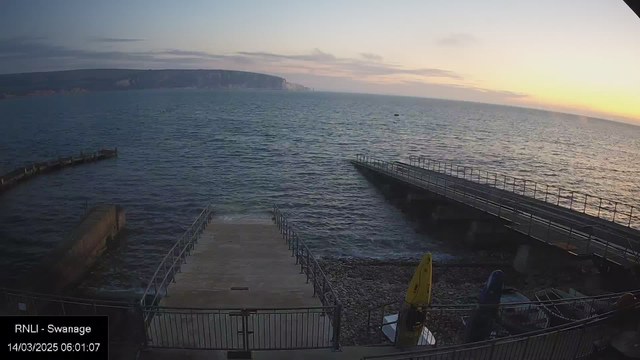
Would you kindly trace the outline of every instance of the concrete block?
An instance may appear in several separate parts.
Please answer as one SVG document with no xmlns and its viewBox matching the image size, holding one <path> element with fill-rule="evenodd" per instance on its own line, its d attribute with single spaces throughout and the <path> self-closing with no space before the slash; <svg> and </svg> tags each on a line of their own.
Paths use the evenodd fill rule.
<svg viewBox="0 0 640 360">
<path fill-rule="evenodd" d="M 59 294 L 63 293 L 72 286 L 79 282 L 116 237 L 118 233 L 125 225 L 125 213 L 123 208 L 114 204 L 100 204 L 87 211 L 67 237 L 60 242 L 56 248 L 46 255 L 40 264 L 21 281 L 26 289 L 37 292 Z"/>
</svg>

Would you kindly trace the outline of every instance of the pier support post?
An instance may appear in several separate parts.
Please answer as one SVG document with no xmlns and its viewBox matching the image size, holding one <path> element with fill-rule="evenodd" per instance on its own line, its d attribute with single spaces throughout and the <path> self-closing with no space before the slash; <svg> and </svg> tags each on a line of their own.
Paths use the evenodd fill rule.
<svg viewBox="0 0 640 360">
<path fill-rule="evenodd" d="M 465 242 L 472 247 L 494 245 L 500 243 L 507 232 L 507 229 L 495 222 L 479 221 L 471 221 L 465 237 Z"/>
<path fill-rule="evenodd" d="M 590 266 L 591 260 L 574 256 L 559 248 L 535 244 L 523 244 L 519 246 L 513 261 L 513 267 L 517 272 L 525 274 L 530 273 L 535 269 L 544 269 L 548 270 L 553 269 L 585 268 Z"/>
<path fill-rule="evenodd" d="M 471 220 L 478 217 L 465 209 L 462 209 L 455 206 L 447 205 L 438 205 L 433 208 L 431 215 L 431 220 L 433 224 L 437 224 L 443 222 L 463 222 Z"/>
<path fill-rule="evenodd" d="M 524 244 L 519 246 L 515 257 L 513 261 L 513 267 L 517 272 L 522 273 L 526 273 L 530 270 L 532 263 L 531 259 L 532 255 L 532 246 L 530 245 Z"/>
</svg>

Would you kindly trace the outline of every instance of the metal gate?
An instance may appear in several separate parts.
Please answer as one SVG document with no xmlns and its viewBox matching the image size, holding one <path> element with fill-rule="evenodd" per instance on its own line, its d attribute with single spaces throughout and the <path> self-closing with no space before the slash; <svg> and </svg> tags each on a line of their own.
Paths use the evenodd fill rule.
<svg viewBox="0 0 640 360">
<path fill-rule="evenodd" d="M 260 350 L 339 348 L 339 328 L 340 306 L 329 307 L 252 309 L 208 309 L 157 307 L 146 307 L 144 311 L 148 347 L 245 351 Z"/>
</svg>

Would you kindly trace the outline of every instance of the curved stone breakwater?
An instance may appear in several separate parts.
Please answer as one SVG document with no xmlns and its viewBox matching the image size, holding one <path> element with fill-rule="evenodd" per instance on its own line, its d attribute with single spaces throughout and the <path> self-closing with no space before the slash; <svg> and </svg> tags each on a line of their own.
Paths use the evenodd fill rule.
<svg viewBox="0 0 640 360">
<path fill-rule="evenodd" d="M 406 294 L 407 287 L 419 262 L 417 258 L 390 259 L 350 258 L 324 258 L 319 261 L 343 304 L 343 312 L 341 341 L 342 345 L 363 345 L 375 343 L 367 334 L 368 309 L 380 305 L 390 303 L 400 303 Z M 559 271 L 551 269 L 543 269 L 528 275 L 520 275 L 511 268 L 512 254 L 494 253 L 485 255 L 481 254 L 446 262 L 434 262 L 432 297 L 432 304 L 473 304 L 477 302 L 481 288 L 493 270 L 500 269 L 507 273 L 506 286 L 513 287 L 532 298 L 535 291 L 551 287 L 562 288 L 573 287 L 589 295 L 595 295 L 603 291 L 591 285 L 588 279 L 594 279 L 592 269 L 575 267 Z M 447 324 L 439 324 L 438 329 L 444 329 L 436 337 L 448 339 L 450 343 L 457 342 L 462 325 L 461 321 L 458 317 L 454 319 L 435 319 Z M 381 313 L 377 311 L 378 320 Z"/>
</svg>

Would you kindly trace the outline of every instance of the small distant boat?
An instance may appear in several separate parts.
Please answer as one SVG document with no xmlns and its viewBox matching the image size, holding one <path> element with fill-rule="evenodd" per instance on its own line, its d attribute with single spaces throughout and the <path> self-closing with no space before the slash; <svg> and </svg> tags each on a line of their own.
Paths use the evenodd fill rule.
<svg viewBox="0 0 640 360">
<path fill-rule="evenodd" d="M 508 288 L 504 288 L 500 300 L 500 306 L 497 322 L 511 334 L 519 334 L 542 329 L 549 327 L 549 318 L 540 305 L 530 303 L 530 299 L 514 289 Z M 514 306 L 509 306 L 512 302 Z"/>
<path fill-rule="evenodd" d="M 585 296 L 576 292 L 569 293 L 556 289 L 551 288 L 539 291 L 535 293 L 536 299 L 541 302 L 544 310 L 551 318 L 553 325 L 560 325 L 588 318 L 593 316 L 597 313 L 590 304 L 577 298 Z"/>
<path fill-rule="evenodd" d="M 396 117 L 400 115 L 397 113 L 394 114 L 395 118 Z"/>
</svg>

